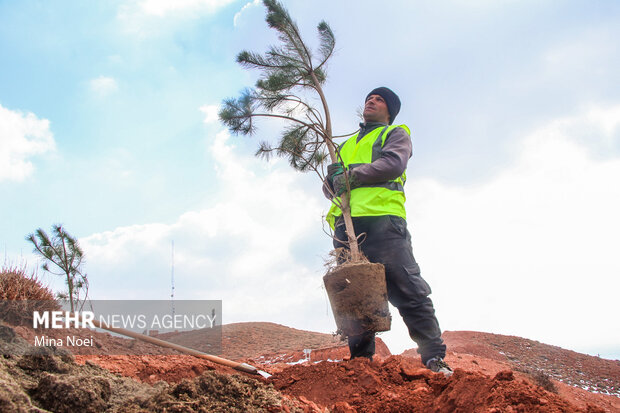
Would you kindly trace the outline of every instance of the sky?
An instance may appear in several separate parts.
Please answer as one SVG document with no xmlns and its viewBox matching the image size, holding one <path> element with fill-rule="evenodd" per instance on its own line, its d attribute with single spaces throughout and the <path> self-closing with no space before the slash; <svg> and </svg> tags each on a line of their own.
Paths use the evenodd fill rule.
<svg viewBox="0 0 620 413">
<path fill-rule="evenodd" d="M 0 241 L 5 265 L 26 265 L 54 289 L 62 289 L 62 280 L 41 271 L 26 234 L 59 223 L 80 240 L 93 299 L 170 299 L 173 255 L 175 299 L 223 300 L 223 322 L 269 321 L 296 328 L 329 333 L 336 329 L 322 281 L 331 242 L 322 219 L 329 207 L 316 176 L 296 173 L 281 158 L 267 161 L 253 157 L 259 141 L 277 139 L 278 125 L 260 123 L 255 137 L 232 136 L 216 119 L 220 102 L 253 85 L 259 74 L 242 68 L 234 60 L 241 50 L 263 52 L 278 39 L 264 22 L 264 7 L 257 1 L 216 0 L 0 1 Z M 619 359 L 620 219 L 620 4 L 616 1 L 512 1 L 470 0 L 370 2 L 289 0 L 284 2 L 310 46 L 317 45 L 316 26 L 324 18 L 336 34 L 336 52 L 328 66 L 327 94 L 336 134 L 353 133 L 359 121 L 356 113 L 369 90 L 388 85 L 401 97 L 402 109 L 395 121 L 411 128 L 414 152 L 407 171 L 406 204 L 414 254 L 433 291 L 432 297 L 442 330 L 471 330 L 519 336 L 602 357 Z M 395 355 L 414 346 L 395 308 L 391 331 L 380 335 Z"/>
</svg>

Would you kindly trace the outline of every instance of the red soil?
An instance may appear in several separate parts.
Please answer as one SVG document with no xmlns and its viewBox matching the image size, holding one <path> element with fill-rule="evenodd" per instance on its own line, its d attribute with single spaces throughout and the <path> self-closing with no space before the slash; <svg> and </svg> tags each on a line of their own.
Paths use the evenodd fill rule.
<svg viewBox="0 0 620 413">
<path fill-rule="evenodd" d="M 421 411 L 498 412 L 569 412 L 578 411 L 601 412 L 605 410 L 591 407 L 586 410 L 577 408 L 564 399 L 524 380 L 516 380 L 511 370 L 501 371 L 492 378 L 477 372 L 468 372 L 458 368 L 452 377 L 447 378 L 441 374 L 434 374 L 409 358 L 400 356 L 392 356 L 384 362 L 370 362 L 363 358 L 340 363 L 322 363 L 306 366 L 294 366 L 274 375 L 271 379 L 277 389 L 286 394 L 294 396 L 303 396 L 323 406 L 327 406 L 336 411 L 383 412 Z"/>
<path fill-rule="evenodd" d="M 142 382 L 152 384 L 158 381 L 166 381 L 170 383 L 177 383 L 184 379 L 190 379 L 198 376 L 208 369 L 230 374 L 238 372 L 230 368 L 212 363 L 209 361 L 186 355 L 161 355 L 127 356 L 120 355 L 116 356 L 96 355 L 75 355 L 75 362 L 82 364 L 95 364 L 108 370 L 116 374 L 136 379 Z"/>
<path fill-rule="evenodd" d="M 620 363 L 580 354 L 520 338 L 473 332 L 446 332 L 444 336 L 449 348 L 446 360 L 456 371 L 450 379 L 424 369 L 415 350 L 408 350 L 400 356 L 392 356 L 382 340 L 377 340 L 377 355 L 372 363 L 362 359 L 347 361 L 348 351 L 346 346 L 331 335 L 298 330 L 270 323 L 241 323 L 223 326 L 223 357 L 246 362 L 273 374 L 269 381 L 287 398 L 301 403 L 305 411 L 375 411 L 542 412 L 620 412 L 620 397 L 597 394 L 566 384 L 581 380 L 589 384 L 589 389 L 617 394 L 620 381 Z M 117 356 L 75 355 L 76 362 L 97 364 L 113 372 L 149 383 L 162 380 L 174 383 L 197 376 L 206 370 L 216 370 L 230 375 L 238 371 L 186 355 L 162 355 L 148 356 L 133 355 Z M 544 384 L 535 373 L 542 370 L 556 389 L 553 393 L 534 383 Z M 118 338 L 101 335 L 96 338 L 102 346 L 116 346 Z M 303 349 L 312 349 L 308 356 Z"/>
</svg>

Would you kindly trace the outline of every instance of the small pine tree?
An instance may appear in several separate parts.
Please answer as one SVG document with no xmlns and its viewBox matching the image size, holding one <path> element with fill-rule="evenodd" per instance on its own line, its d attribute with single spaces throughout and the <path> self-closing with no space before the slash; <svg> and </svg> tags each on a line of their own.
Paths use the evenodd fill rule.
<svg viewBox="0 0 620 413">
<path fill-rule="evenodd" d="M 37 229 L 34 233 L 28 235 L 25 239 L 34 245 L 34 252 L 42 257 L 46 260 L 42 265 L 42 269 L 53 274 L 65 277 L 65 281 L 67 288 L 66 292 L 57 293 L 58 298 L 69 300 L 71 311 L 81 310 L 88 297 L 88 289 L 89 285 L 87 275 L 82 270 L 82 266 L 84 258 L 84 254 L 76 239 L 66 232 L 61 225 L 54 225 L 52 228 L 52 237 L 49 237 L 47 233 L 41 228 Z M 50 264 L 60 269 L 60 272 L 55 272 L 50 269 Z"/>
<path fill-rule="evenodd" d="M 333 143 L 332 124 L 329 109 L 323 86 L 327 78 L 326 67 L 328 60 L 332 57 L 335 45 L 335 37 L 329 25 L 323 20 L 318 25 L 319 46 L 315 57 L 301 37 L 298 27 L 282 4 L 275 0 L 262 0 L 267 10 L 266 20 L 269 26 L 277 31 L 280 45 L 271 47 L 264 55 L 247 51 L 238 54 L 237 62 L 246 68 L 259 70 L 262 74 L 254 88 L 245 89 L 239 98 L 225 99 L 219 114 L 220 119 L 233 134 L 250 135 L 255 134 L 255 119 L 262 117 L 281 119 L 287 124 L 276 146 L 262 141 L 257 152 L 258 156 L 268 157 L 272 154 L 287 158 L 293 168 L 301 172 L 314 171 L 324 181 L 325 175 L 323 168 L 328 152 L 331 162 L 339 162 L 338 147 Z M 346 170 L 347 191 L 339 197 L 333 196 L 332 201 L 342 210 L 353 263 L 362 259 L 354 230 L 349 208 L 350 189 Z M 318 99 L 322 105 L 317 109 L 307 97 Z"/>
</svg>

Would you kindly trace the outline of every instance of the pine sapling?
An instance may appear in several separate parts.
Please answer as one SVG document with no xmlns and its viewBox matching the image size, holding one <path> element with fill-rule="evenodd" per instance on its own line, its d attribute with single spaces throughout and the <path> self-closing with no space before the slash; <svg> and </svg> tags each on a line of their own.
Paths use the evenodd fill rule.
<svg viewBox="0 0 620 413">
<path fill-rule="evenodd" d="M 255 120 L 259 118 L 271 118 L 283 120 L 286 125 L 277 144 L 262 141 L 256 154 L 268 158 L 273 154 L 286 158 L 293 168 L 302 172 L 314 171 L 321 180 L 325 180 L 324 164 L 329 160 L 333 163 L 343 162 L 332 139 L 350 135 L 333 136 L 331 118 L 327 100 L 323 88 L 327 78 L 326 67 L 328 61 L 333 55 L 335 44 L 334 34 L 326 21 L 321 21 L 317 26 L 319 45 L 315 54 L 302 39 L 298 27 L 282 4 L 275 0 L 263 0 L 267 10 L 266 19 L 269 26 L 278 32 L 279 45 L 271 46 L 264 55 L 244 50 L 237 57 L 237 62 L 245 68 L 258 70 L 261 74 L 254 88 L 246 88 L 238 98 L 225 99 L 218 116 L 233 134 L 252 135 L 256 132 Z M 341 209 L 345 225 L 352 262 L 358 262 L 362 260 L 351 216 L 349 204 L 350 196 L 349 174 L 344 169 L 347 191 L 342 194 L 332 194 L 332 202 Z M 311 103 L 317 100 L 321 102 L 318 108 Z"/>
</svg>

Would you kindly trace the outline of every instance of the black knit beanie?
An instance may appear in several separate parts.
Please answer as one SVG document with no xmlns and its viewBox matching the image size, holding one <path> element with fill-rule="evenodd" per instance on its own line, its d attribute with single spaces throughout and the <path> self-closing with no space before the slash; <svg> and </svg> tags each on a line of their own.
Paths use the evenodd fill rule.
<svg viewBox="0 0 620 413">
<path fill-rule="evenodd" d="M 386 87 L 379 87 L 374 89 L 367 95 L 366 100 L 372 95 L 378 95 L 382 97 L 385 101 L 387 106 L 390 117 L 389 124 L 392 124 L 395 118 L 399 112 L 401 107 L 401 102 L 398 96 L 390 89 Z"/>
</svg>

